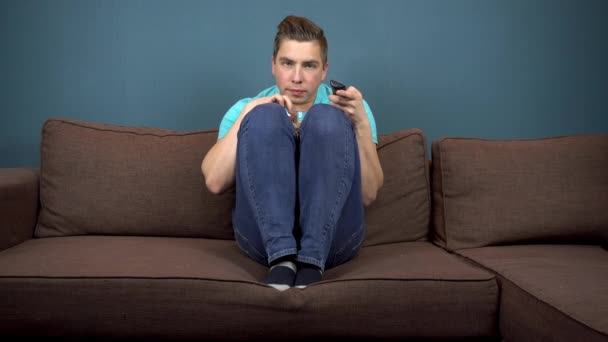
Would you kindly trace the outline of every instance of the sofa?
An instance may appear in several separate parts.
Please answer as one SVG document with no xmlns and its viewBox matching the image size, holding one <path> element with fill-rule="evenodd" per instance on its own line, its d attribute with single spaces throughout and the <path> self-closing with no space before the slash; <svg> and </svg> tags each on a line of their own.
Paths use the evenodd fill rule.
<svg viewBox="0 0 608 342">
<path fill-rule="evenodd" d="M 364 245 L 354 260 L 326 271 L 323 280 L 306 288 L 278 291 L 261 283 L 268 269 L 248 258 L 236 247 L 230 222 L 234 191 L 215 196 L 206 190 L 200 168 L 203 157 L 216 140 L 218 131 L 175 131 L 156 128 L 124 126 L 51 117 L 42 125 L 39 168 L 0 168 L 0 335 L 111 339 L 306 340 L 325 337 L 338 340 L 587 341 L 608 341 L 608 252 L 605 248 L 608 231 L 608 135 L 578 135 L 526 140 L 489 140 L 447 136 L 428 144 L 421 129 L 406 129 L 379 136 L 377 148 L 386 180 L 375 201 L 366 211 L 367 232 Z"/>
</svg>

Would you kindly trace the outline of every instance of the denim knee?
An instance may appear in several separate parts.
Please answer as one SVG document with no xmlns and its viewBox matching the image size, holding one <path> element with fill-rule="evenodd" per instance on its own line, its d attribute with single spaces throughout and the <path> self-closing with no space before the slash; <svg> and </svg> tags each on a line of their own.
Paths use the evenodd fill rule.
<svg viewBox="0 0 608 342">
<path fill-rule="evenodd" d="M 293 127 L 286 113 L 285 108 L 276 103 L 268 103 L 256 106 L 246 115 L 241 124 L 241 129 L 250 132 L 254 131 L 256 138 L 262 139 L 266 136 L 273 136 L 283 129 Z"/>
<path fill-rule="evenodd" d="M 302 134 L 313 135 L 318 137 L 329 136 L 334 136 L 343 132 L 348 128 L 352 129 L 352 124 L 343 111 L 334 106 L 326 104 L 316 104 L 310 108 L 302 124 Z"/>
</svg>

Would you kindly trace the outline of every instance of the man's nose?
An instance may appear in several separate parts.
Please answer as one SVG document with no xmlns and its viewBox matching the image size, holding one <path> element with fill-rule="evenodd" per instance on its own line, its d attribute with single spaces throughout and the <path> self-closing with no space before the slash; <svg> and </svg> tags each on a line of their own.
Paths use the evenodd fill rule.
<svg viewBox="0 0 608 342">
<path fill-rule="evenodd" d="M 292 77 L 292 81 L 295 83 L 301 83 L 302 81 L 302 74 L 301 76 L 302 69 L 299 65 L 294 68 L 294 72 Z"/>
</svg>

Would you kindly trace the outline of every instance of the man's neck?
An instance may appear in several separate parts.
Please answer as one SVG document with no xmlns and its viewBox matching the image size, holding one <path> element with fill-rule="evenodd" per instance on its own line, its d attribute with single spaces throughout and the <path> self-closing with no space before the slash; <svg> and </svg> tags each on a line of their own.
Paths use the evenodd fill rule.
<svg viewBox="0 0 608 342">
<path fill-rule="evenodd" d="M 308 111 L 314 104 L 316 99 L 316 95 L 315 94 L 315 98 L 313 98 L 311 102 L 304 104 L 298 105 L 294 105 L 294 109 L 298 112 L 308 112 Z"/>
</svg>

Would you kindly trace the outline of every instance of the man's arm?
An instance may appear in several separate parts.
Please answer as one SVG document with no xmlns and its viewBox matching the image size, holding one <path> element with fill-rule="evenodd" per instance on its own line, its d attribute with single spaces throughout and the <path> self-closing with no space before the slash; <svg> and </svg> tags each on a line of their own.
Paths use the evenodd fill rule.
<svg viewBox="0 0 608 342">
<path fill-rule="evenodd" d="M 202 162 L 201 168 L 205 179 L 205 183 L 209 191 L 215 194 L 218 194 L 233 186 L 235 182 L 235 166 L 236 162 L 237 138 L 239 128 L 245 113 L 245 107 L 233 125 L 224 137 L 218 140 L 205 156 Z"/>
<path fill-rule="evenodd" d="M 205 179 L 205 183 L 209 191 L 216 194 L 220 194 L 230 188 L 235 184 L 236 170 L 236 160 L 238 136 L 238 132 L 243 118 L 254 108 L 258 105 L 266 103 L 275 102 L 285 107 L 291 112 L 292 105 L 289 99 L 278 94 L 275 95 L 256 99 L 248 103 L 243 109 L 225 136 L 217 141 L 204 158 L 201 165 L 201 169 Z"/>
<path fill-rule="evenodd" d="M 366 118 L 367 125 L 362 124 L 355 127 L 355 133 L 357 140 L 359 151 L 361 170 L 362 192 L 364 206 L 369 206 L 376 198 L 377 193 L 383 183 L 383 172 L 380 163 L 375 144 L 373 141 L 369 120 Z"/>
<path fill-rule="evenodd" d="M 346 90 L 341 90 L 337 91 L 337 95 L 329 95 L 331 103 L 344 111 L 349 117 L 353 123 L 355 133 L 358 144 L 361 168 L 362 194 L 364 206 L 369 206 L 376 198 L 377 193 L 383 183 L 383 173 L 375 145 L 373 141 L 371 127 L 363 102 L 363 96 L 357 89 L 351 86 Z"/>
</svg>

